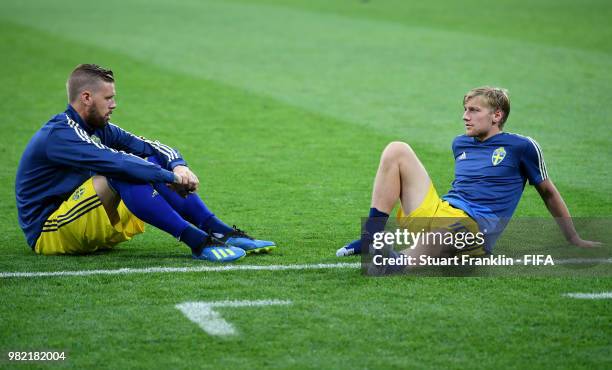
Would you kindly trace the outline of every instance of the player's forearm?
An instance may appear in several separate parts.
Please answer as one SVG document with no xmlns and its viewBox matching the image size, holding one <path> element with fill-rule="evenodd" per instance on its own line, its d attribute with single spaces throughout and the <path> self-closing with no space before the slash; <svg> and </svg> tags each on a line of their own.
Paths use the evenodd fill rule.
<svg viewBox="0 0 612 370">
<path fill-rule="evenodd" d="M 140 157 L 146 157 L 157 156 L 160 160 L 160 165 L 165 169 L 170 171 L 175 167 L 179 165 L 186 165 L 186 163 L 179 152 L 175 149 L 158 141 L 154 141 L 139 137 L 136 136 L 114 125 L 109 125 L 109 129 L 114 138 L 113 139 L 114 143 L 122 150 Z"/>
<path fill-rule="evenodd" d="M 574 226 L 569 210 L 559 192 L 555 190 L 543 196 L 544 201 L 550 213 L 555 219 L 567 241 L 572 242 L 579 238 Z"/>
<path fill-rule="evenodd" d="M 168 170 L 172 170 L 175 167 L 181 165 L 186 165 L 186 163 L 177 150 L 159 142 L 160 141 L 143 140 L 136 138 L 141 141 L 143 145 L 142 154 L 147 157 L 154 155 L 157 155 L 163 163 L 162 167 Z"/>
<path fill-rule="evenodd" d="M 103 175 L 146 182 L 160 182 L 171 183 L 175 180 L 173 173 L 135 155 L 127 154 L 108 147 L 104 144 L 91 141 L 85 132 L 66 123 L 56 125 L 48 136 L 45 148 L 45 153 L 49 161 Z"/>
</svg>

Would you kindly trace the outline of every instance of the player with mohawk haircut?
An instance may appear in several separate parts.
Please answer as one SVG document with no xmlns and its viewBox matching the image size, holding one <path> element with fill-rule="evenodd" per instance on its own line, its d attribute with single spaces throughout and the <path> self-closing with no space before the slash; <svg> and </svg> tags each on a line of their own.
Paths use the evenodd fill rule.
<svg viewBox="0 0 612 370">
<path fill-rule="evenodd" d="M 69 103 L 65 112 L 56 115 L 34 135 L 28 144 L 19 163 L 15 186 L 19 223 L 31 248 L 38 254 L 82 254 L 109 248 L 144 231 L 144 223 L 150 224 L 174 236 L 191 248 L 193 258 L 218 262 L 228 262 L 240 259 L 248 252 L 266 252 L 276 247 L 273 242 L 254 239 L 239 229 L 226 225 L 211 212 L 196 192 L 199 186 L 198 177 L 191 171 L 178 151 L 168 145 L 134 136 L 109 121 L 116 107 L 114 72 L 94 64 L 81 64 L 74 69 L 66 84 Z"/>
</svg>

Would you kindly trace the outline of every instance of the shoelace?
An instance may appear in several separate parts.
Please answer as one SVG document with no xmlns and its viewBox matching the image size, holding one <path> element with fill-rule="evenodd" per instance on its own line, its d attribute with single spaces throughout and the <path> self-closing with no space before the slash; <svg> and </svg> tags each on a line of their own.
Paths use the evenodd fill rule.
<svg viewBox="0 0 612 370">
<path fill-rule="evenodd" d="M 225 244 L 217 240 L 216 238 L 212 237 L 209 235 L 204 244 L 204 246 L 205 248 L 210 247 L 225 247 Z"/>
<path fill-rule="evenodd" d="M 253 238 L 251 237 L 245 232 L 236 227 L 236 225 L 233 225 L 232 227 L 234 230 L 232 234 L 240 237 L 244 237 L 253 240 Z"/>
</svg>

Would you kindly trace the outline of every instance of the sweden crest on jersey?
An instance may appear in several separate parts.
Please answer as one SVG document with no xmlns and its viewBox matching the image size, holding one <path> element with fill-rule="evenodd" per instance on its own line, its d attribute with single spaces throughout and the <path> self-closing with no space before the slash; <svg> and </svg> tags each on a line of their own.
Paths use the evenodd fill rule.
<svg viewBox="0 0 612 370">
<path fill-rule="evenodd" d="M 83 195 L 85 191 L 83 187 L 79 187 L 77 190 L 76 189 L 72 195 L 72 199 L 76 201 L 77 200 Z"/>
<path fill-rule="evenodd" d="M 491 158 L 493 166 L 497 166 L 498 164 L 502 162 L 506 155 L 506 151 L 505 151 L 504 147 L 499 147 L 494 151 Z"/>
<path fill-rule="evenodd" d="M 90 138 L 92 141 L 98 144 L 101 144 L 101 139 L 95 135 L 91 135 Z"/>
</svg>

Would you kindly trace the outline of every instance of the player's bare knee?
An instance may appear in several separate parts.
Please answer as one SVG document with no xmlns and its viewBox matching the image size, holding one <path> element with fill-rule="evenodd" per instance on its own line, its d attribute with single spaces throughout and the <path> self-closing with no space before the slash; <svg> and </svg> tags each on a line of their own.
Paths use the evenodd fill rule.
<svg viewBox="0 0 612 370">
<path fill-rule="evenodd" d="M 414 155 L 412 148 L 406 143 L 398 141 L 395 141 L 388 144 L 384 150 L 381 156 L 381 163 L 396 164 L 409 157 Z"/>
</svg>

